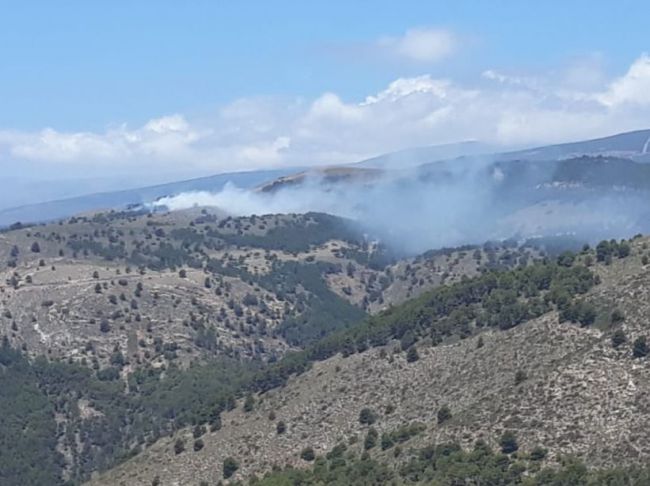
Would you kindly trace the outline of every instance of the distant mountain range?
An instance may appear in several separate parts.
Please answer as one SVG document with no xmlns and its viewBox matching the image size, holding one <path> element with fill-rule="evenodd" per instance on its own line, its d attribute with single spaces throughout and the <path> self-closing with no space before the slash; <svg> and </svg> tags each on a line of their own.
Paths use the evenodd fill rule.
<svg viewBox="0 0 650 486">
<path fill-rule="evenodd" d="M 123 209 L 131 206 L 153 201 L 164 196 L 173 196 L 184 192 L 201 191 L 219 191 L 229 182 L 241 188 L 261 187 L 264 191 L 275 190 L 301 182 L 309 172 L 319 174 L 329 182 L 343 180 L 368 180 L 369 171 L 360 171 L 361 177 L 355 175 L 355 169 L 377 169 L 383 171 L 410 169 L 427 170 L 428 165 L 446 161 L 463 161 L 470 163 L 480 160 L 497 161 L 555 161 L 587 156 L 600 156 L 624 158 L 637 162 L 650 162 L 650 129 L 619 134 L 597 139 L 504 152 L 498 152 L 497 147 L 473 141 L 409 149 L 382 155 L 349 165 L 344 168 L 315 168 L 306 170 L 299 168 L 229 173 L 176 182 L 120 191 L 95 193 L 72 198 L 27 205 L 0 210 L 0 227 L 19 222 L 27 223 L 47 221 L 89 211 L 104 209 Z"/>
<path fill-rule="evenodd" d="M 161 197 L 192 191 L 217 191 L 223 188 L 229 182 L 243 188 L 251 188 L 271 180 L 296 172 L 297 168 L 289 169 L 229 173 L 127 190 L 95 193 L 71 198 L 26 205 L 0 210 L 0 227 L 10 225 L 16 222 L 28 223 L 48 221 L 69 216 L 80 213 L 103 209 L 123 209 L 133 205 L 137 205 L 156 200 Z"/>
</svg>

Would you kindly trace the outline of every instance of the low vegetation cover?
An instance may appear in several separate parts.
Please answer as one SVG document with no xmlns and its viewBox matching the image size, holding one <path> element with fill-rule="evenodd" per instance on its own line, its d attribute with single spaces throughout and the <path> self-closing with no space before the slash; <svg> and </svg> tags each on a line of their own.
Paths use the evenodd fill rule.
<svg viewBox="0 0 650 486">
<path fill-rule="evenodd" d="M 403 350 L 409 350 L 418 340 L 426 339 L 434 346 L 452 338 L 465 338 L 486 328 L 508 329 L 557 308 L 564 315 L 575 306 L 574 299 L 578 296 L 584 294 L 598 282 L 598 277 L 585 266 L 576 262 L 566 266 L 553 261 L 545 261 L 507 271 L 489 271 L 478 277 L 440 287 L 377 315 L 366 319 L 356 326 L 331 334 L 300 352 L 288 354 L 278 363 L 263 371 L 257 382 L 260 389 L 269 389 L 279 385 L 293 373 L 304 371 L 312 361 L 325 359 L 338 353 L 349 354 L 363 351 L 371 347 L 383 346 L 394 340 L 398 340 Z"/>
<path fill-rule="evenodd" d="M 179 454 L 187 449 L 202 450 L 203 442 L 199 440 L 203 430 L 221 428 L 220 413 L 235 406 L 236 400 L 252 392 L 267 390 L 282 385 L 291 374 L 305 371 L 314 362 L 340 353 L 349 354 L 394 342 L 417 359 L 415 344 L 440 345 L 448 340 L 465 338 L 487 328 L 507 329 L 555 309 L 564 318 L 590 324 L 580 317 L 591 312 L 580 297 L 598 283 L 598 277 L 583 263 L 592 253 L 586 249 L 583 255 L 547 260 L 509 270 L 488 270 L 482 275 L 438 288 L 373 317 L 354 321 L 355 314 L 345 307 L 339 312 L 320 285 L 318 265 L 284 264 L 281 271 L 259 279 L 260 285 L 278 286 L 289 292 L 299 284 L 308 290 L 308 299 L 321 299 L 309 307 L 319 310 L 311 320 L 284 323 L 281 329 L 293 343 L 306 346 L 303 351 L 289 353 L 274 364 L 221 359 L 183 369 L 172 365 L 166 368 L 142 367 L 128 375 L 128 380 L 106 379 L 88 368 L 75 364 L 42 358 L 30 361 L 4 339 L 0 347 L 0 385 L 13 392 L 0 395 L 1 436 L 0 483 L 4 485 L 78 483 L 95 470 L 104 470 L 139 452 L 143 446 L 190 424 L 200 431 L 193 444 L 178 444 Z M 440 446 L 412 460 L 397 473 L 368 458 L 347 459 L 343 456 L 316 459 L 313 471 L 282 471 L 263 480 L 267 484 L 347 484 L 353 479 L 353 484 L 383 484 L 394 479 L 445 483 L 454 474 L 496 475 L 502 485 L 528 476 L 532 466 L 482 448 L 467 453 L 455 446 Z M 398 455 L 401 444 L 422 430 L 416 422 L 390 434 L 369 434 L 366 438 L 367 449 L 382 449 Z M 58 440 L 81 443 L 76 456 L 66 463 L 56 448 Z M 535 473 L 535 478 L 549 478 L 584 470 L 573 463 L 557 471 Z M 634 344 L 638 356 L 648 354 L 645 342 Z M 373 412 L 368 410 L 359 418 L 371 426 Z M 438 418 L 442 423 L 450 417 L 442 408 Z M 581 472 L 586 481 L 601 473 Z M 628 256 L 617 250 L 615 257 Z M 282 434 L 284 426 L 278 425 L 278 434 Z M 530 484 L 568 484 L 551 482 Z M 308 451 L 303 455 L 312 461 Z"/>
<path fill-rule="evenodd" d="M 337 486 L 357 485 L 361 486 L 400 485 L 505 485 L 540 486 L 544 485 L 589 486 L 637 485 L 650 484 L 650 467 L 638 467 L 602 469 L 588 469 L 581 461 L 566 457 L 559 467 L 543 467 L 544 449 L 537 448 L 527 453 L 496 451 L 480 440 L 471 450 L 465 450 L 456 443 L 433 444 L 425 447 L 406 451 L 395 449 L 391 454 L 396 457 L 401 456 L 398 467 L 391 466 L 380 456 L 373 457 L 367 453 L 359 455 L 342 445 L 336 447 L 325 456 L 316 458 L 313 466 L 307 469 L 287 469 L 270 473 L 260 479 L 248 483 L 260 486 L 326 485 Z"/>
</svg>

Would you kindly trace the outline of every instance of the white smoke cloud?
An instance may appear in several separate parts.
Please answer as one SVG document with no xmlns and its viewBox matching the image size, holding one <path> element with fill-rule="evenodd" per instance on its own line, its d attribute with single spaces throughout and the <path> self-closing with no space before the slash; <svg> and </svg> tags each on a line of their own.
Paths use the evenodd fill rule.
<svg viewBox="0 0 650 486">
<path fill-rule="evenodd" d="M 302 184 L 290 185 L 270 192 L 246 190 L 230 185 L 218 192 L 190 192 L 160 199 L 152 204 L 152 208 L 179 210 L 195 207 L 215 207 L 231 215 L 240 216 L 285 213 L 323 212 L 352 219 L 374 236 L 378 236 L 397 251 L 414 254 L 434 248 L 449 247 L 514 237 L 521 238 L 575 234 L 586 240 L 596 240 L 605 237 L 627 237 L 648 228 L 641 223 L 647 220 L 648 203 L 644 194 L 633 191 L 627 194 L 604 190 L 588 192 L 547 195 L 540 201 L 533 186 L 522 188 L 523 179 L 509 180 L 506 173 L 487 158 L 477 157 L 465 166 L 448 165 L 434 173 L 423 173 L 416 170 L 386 174 L 370 183 L 351 182 L 328 184 L 316 173 L 307 177 Z M 552 176 L 552 164 L 538 165 L 535 170 L 549 171 L 543 177 Z"/>
</svg>

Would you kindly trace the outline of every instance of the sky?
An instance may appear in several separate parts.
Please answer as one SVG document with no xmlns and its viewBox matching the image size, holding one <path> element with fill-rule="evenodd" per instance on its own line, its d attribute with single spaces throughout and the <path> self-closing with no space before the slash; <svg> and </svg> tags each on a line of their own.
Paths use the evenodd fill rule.
<svg viewBox="0 0 650 486">
<path fill-rule="evenodd" d="M 28 191 L 36 181 L 69 180 L 105 181 L 85 188 L 127 187 L 177 178 L 243 170 L 348 163 L 402 148 L 474 140 L 507 147 L 519 147 L 589 138 L 650 126 L 650 38 L 647 27 L 647 3 L 640 1 L 405 1 L 164 1 L 19 1 L 0 0 L 0 180 L 11 181 L 15 191 Z M 84 188 L 73 182 L 72 193 Z"/>
</svg>

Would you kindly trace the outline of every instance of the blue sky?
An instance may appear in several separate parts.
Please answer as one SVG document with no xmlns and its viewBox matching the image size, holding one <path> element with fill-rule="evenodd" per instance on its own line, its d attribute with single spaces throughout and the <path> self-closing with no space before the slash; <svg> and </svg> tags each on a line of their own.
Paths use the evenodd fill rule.
<svg viewBox="0 0 650 486">
<path fill-rule="evenodd" d="M 0 24 L 0 127 L 33 130 L 48 126 L 63 130 L 99 129 L 113 123 L 143 123 L 151 117 L 178 112 L 205 112 L 238 97 L 261 95 L 314 96 L 330 90 L 349 100 L 377 91 L 397 77 L 422 73 L 447 75 L 450 71 L 465 79 L 495 65 L 504 69 L 547 69 L 583 56 L 600 55 L 611 72 L 624 69 L 648 46 L 647 2 L 572 1 L 568 2 L 480 1 L 435 2 L 423 1 L 333 1 L 319 2 L 273 1 L 224 2 L 208 1 L 83 1 L 38 1 L 4 2 Z M 346 58 L 345 51 L 351 46 L 370 42 L 382 36 L 400 35 L 410 28 L 434 26 L 450 29 L 469 39 L 459 58 L 427 66 L 375 62 Z"/>
<path fill-rule="evenodd" d="M 650 38 L 647 27 L 647 3 L 639 1 L 480 1 L 205 1 L 0 1 L 0 177 L 26 180 L 73 177 L 113 178 L 115 185 L 130 179 L 133 184 L 234 170 L 351 162 L 391 150 L 472 139 L 510 147 L 567 141 L 650 126 Z"/>
</svg>

